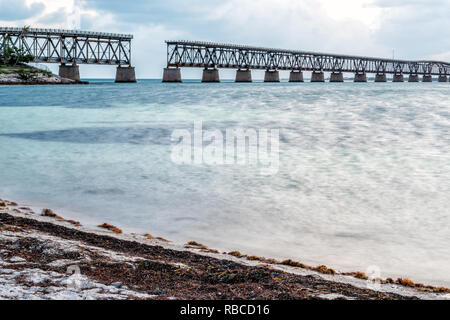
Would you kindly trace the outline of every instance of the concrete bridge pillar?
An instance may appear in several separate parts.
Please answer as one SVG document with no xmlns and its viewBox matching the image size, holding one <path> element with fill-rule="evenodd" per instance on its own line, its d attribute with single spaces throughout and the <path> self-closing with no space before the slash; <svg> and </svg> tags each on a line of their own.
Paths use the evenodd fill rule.
<svg viewBox="0 0 450 320">
<path fill-rule="evenodd" d="M 431 82 L 433 81 L 433 79 L 431 75 L 424 75 L 422 79 L 422 82 L 428 82 L 426 83 Z"/>
<path fill-rule="evenodd" d="M 312 74 L 311 78 L 311 82 L 325 82 L 324 72 L 322 72 L 314 71 Z"/>
<path fill-rule="evenodd" d="M 126 67 L 118 66 L 116 71 L 116 75 L 115 82 L 118 83 L 136 83 L 136 81 L 135 68 L 130 66 Z"/>
<path fill-rule="evenodd" d="M 265 82 L 280 82 L 279 71 L 277 70 L 267 70 L 265 73 L 264 83 Z"/>
<path fill-rule="evenodd" d="M 393 82 L 398 83 L 404 82 L 404 78 L 403 74 L 394 74 L 393 81 Z"/>
<path fill-rule="evenodd" d="M 290 74 L 289 82 L 304 82 L 303 72 L 299 71 L 291 71 Z"/>
<path fill-rule="evenodd" d="M 367 77 L 366 73 L 356 73 L 355 75 L 354 82 L 357 83 L 367 82 Z"/>
<path fill-rule="evenodd" d="M 252 83 L 252 75 L 251 70 L 242 70 L 238 69 L 236 74 L 236 78 L 235 82 L 239 83 L 248 82 Z"/>
<path fill-rule="evenodd" d="M 204 69 L 203 71 L 202 82 L 205 83 L 211 82 L 212 83 L 218 83 L 220 82 L 219 71 L 218 69 Z"/>
<path fill-rule="evenodd" d="M 379 83 L 384 82 L 382 83 L 387 82 L 387 78 L 386 74 L 376 74 L 375 81 L 376 82 L 381 82 Z"/>
<path fill-rule="evenodd" d="M 438 81 L 442 83 L 443 82 L 448 82 L 448 77 L 445 75 L 441 75 L 440 74 L 439 79 Z"/>
<path fill-rule="evenodd" d="M 59 67 L 59 76 L 65 78 L 77 81 L 80 81 L 81 79 L 80 77 L 79 66 L 75 64 L 71 65 L 67 65 L 63 63 Z"/>
<path fill-rule="evenodd" d="M 162 83 L 182 83 L 181 70 L 180 68 L 165 68 L 164 67 Z"/>
<path fill-rule="evenodd" d="M 344 77 L 342 72 L 336 73 L 337 72 L 333 72 L 330 76 L 330 82 L 340 82 L 338 83 L 344 82 Z"/>
<path fill-rule="evenodd" d="M 410 74 L 409 77 L 408 82 L 419 82 L 419 75 L 417 74 Z"/>
</svg>

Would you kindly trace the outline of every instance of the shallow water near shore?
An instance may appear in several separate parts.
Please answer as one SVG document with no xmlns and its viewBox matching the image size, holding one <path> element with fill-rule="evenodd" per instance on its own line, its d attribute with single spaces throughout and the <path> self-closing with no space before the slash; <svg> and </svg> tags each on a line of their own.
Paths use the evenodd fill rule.
<svg viewBox="0 0 450 320">
<path fill-rule="evenodd" d="M 196 240 L 214 248 L 276 258 L 291 258 L 311 265 L 324 264 L 343 271 L 365 271 L 372 266 L 379 267 L 382 277 L 406 276 L 418 282 L 450 286 L 450 138 L 450 83 L 358 84 L 292 84 L 236 83 L 204 84 L 193 82 L 181 84 L 163 84 L 156 80 L 144 80 L 136 84 L 121 84 L 92 80 L 89 86 L 0 87 L 0 197 L 28 201 L 66 212 L 80 212 L 94 221 L 108 222 L 182 242 Z M 280 155 L 279 172 L 271 176 L 261 175 L 259 168 L 251 166 L 177 165 L 171 161 L 172 131 L 178 129 L 193 129 L 194 121 L 202 121 L 205 129 L 251 128 L 280 130 Z"/>
</svg>

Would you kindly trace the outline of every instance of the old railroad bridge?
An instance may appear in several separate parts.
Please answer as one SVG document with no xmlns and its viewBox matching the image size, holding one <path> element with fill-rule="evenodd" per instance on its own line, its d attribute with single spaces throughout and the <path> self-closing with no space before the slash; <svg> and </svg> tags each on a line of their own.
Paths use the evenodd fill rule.
<svg viewBox="0 0 450 320">
<path fill-rule="evenodd" d="M 39 63 L 60 63 L 59 75 L 63 77 L 75 80 L 80 80 L 79 64 L 117 65 L 116 82 L 136 82 L 135 69 L 131 65 L 131 45 L 132 35 L 128 35 L 109 33 L 89 32 L 73 30 L 43 29 L 7 28 L 2 27 L 0 30 L 0 51 L 6 45 L 10 45 L 23 50 L 34 57 L 34 62 Z"/>
<path fill-rule="evenodd" d="M 289 50 L 274 49 L 245 46 L 186 41 L 167 41 L 167 66 L 164 70 L 163 82 L 182 82 L 180 67 L 204 68 L 202 82 L 220 82 L 218 68 L 237 69 L 236 82 L 252 82 L 251 70 L 265 70 L 265 82 L 280 82 L 279 70 L 290 71 L 290 82 L 304 82 L 303 71 L 312 72 L 311 82 L 325 82 L 325 72 L 331 73 L 329 82 L 344 82 L 344 73 L 355 73 L 354 82 L 367 82 L 367 74 L 375 74 L 375 82 L 387 82 L 387 75 L 391 74 L 394 82 L 404 82 L 407 74 L 409 82 L 419 82 L 421 76 L 423 82 L 433 82 L 433 76 L 438 76 L 438 82 L 447 82 L 450 74 L 450 63 L 434 61 L 412 61 L 341 55 Z"/>
<path fill-rule="evenodd" d="M 394 82 L 403 82 L 407 74 L 409 82 L 419 82 L 421 76 L 423 82 L 432 82 L 435 75 L 439 82 L 448 82 L 450 73 L 450 63 L 435 61 L 413 61 L 352 56 L 245 46 L 187 41 L 167 41 L 167 68 L 164 69 L 163 82 L 181 82 L 181 67 L 204 68 L 202 82 L 219 82 L 219 68 L 236 69 L 236 82 L 252 82 L 252 70 L 265 70 L 265 82 L 280 82 L 279 71 L 290 71 L 289 82 L 304 82 L 304 71 L 312 72 L 311 82 L 325 82 L 325 72 L 330 72 L 330 82 L 344 82 L 344 73 L 355 73 L 354 82 L 367 82 L 367 74 L 375 74 L 375 82 L 386 82 L 388 74 L 392 76 Z M 8 28 L 0 27 L 0 51 L 6 45 L 14 46 L 32 55 L 36 63 L 60 63 L 59 74 L 64 77 L 80 81 L 79 64 L 117 65 L 116 82 L 136 82 L 135 70 L 131 63 L 131 42 L 134 36 L 121 34 L 52 29 Z"/>
</svg>

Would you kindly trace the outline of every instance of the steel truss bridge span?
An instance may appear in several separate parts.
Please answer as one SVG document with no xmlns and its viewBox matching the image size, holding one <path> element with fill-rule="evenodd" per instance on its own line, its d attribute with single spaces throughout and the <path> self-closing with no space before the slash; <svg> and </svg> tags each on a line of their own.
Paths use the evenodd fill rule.
<svg viewBox="0 0 450 320">
<path fill-rule="evenodd" d="M 446 76 L 450 74 L 450 63 L 435 61 L 413 61 L 342 55 L 268 48 L 189 41 L 166 41 L 167 47 L 167 67 L 194 67 L 207 69 L 226 68 L 244 70 L 257 69 L 269 71 L 274 70 L 302 71 L 323 72 L 364 74 L 368 73 L 400 75 L 406 73 L 413 75 L 436 76 Z"/>
<path fill-rule="evenodd" d="M 131 66 L 131 45 L 132 35 L 126 35 L 111 33 L 92 32 L 72 30 L 44 29 L 8 28 L 0 27 L 0 51 L 7 44 L 23 50 L 34 57 L 34 62 L 39 63 L 84 64 L 115 65 L 126 65 Z"/>
</svg>

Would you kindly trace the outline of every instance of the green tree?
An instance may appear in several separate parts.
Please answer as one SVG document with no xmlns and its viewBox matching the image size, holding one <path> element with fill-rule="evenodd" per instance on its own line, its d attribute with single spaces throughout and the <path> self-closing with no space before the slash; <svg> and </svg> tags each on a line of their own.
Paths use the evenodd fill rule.
<svg viewBox="0 0 450 320">
<path fill-rule="evenodd" d="M 28 63 L 34 61 L 34 56 L 28 53 L 25 49 L 14 46 L 10 35 L 6 34 L 3 39 L 2 45 L 0 49 L 0 63 L 10 65 L 15 65 L 23 63 Z M 30 27 L 24 27 L 19 37 L 23 37 L 28 31 Z"/>
</svg>

